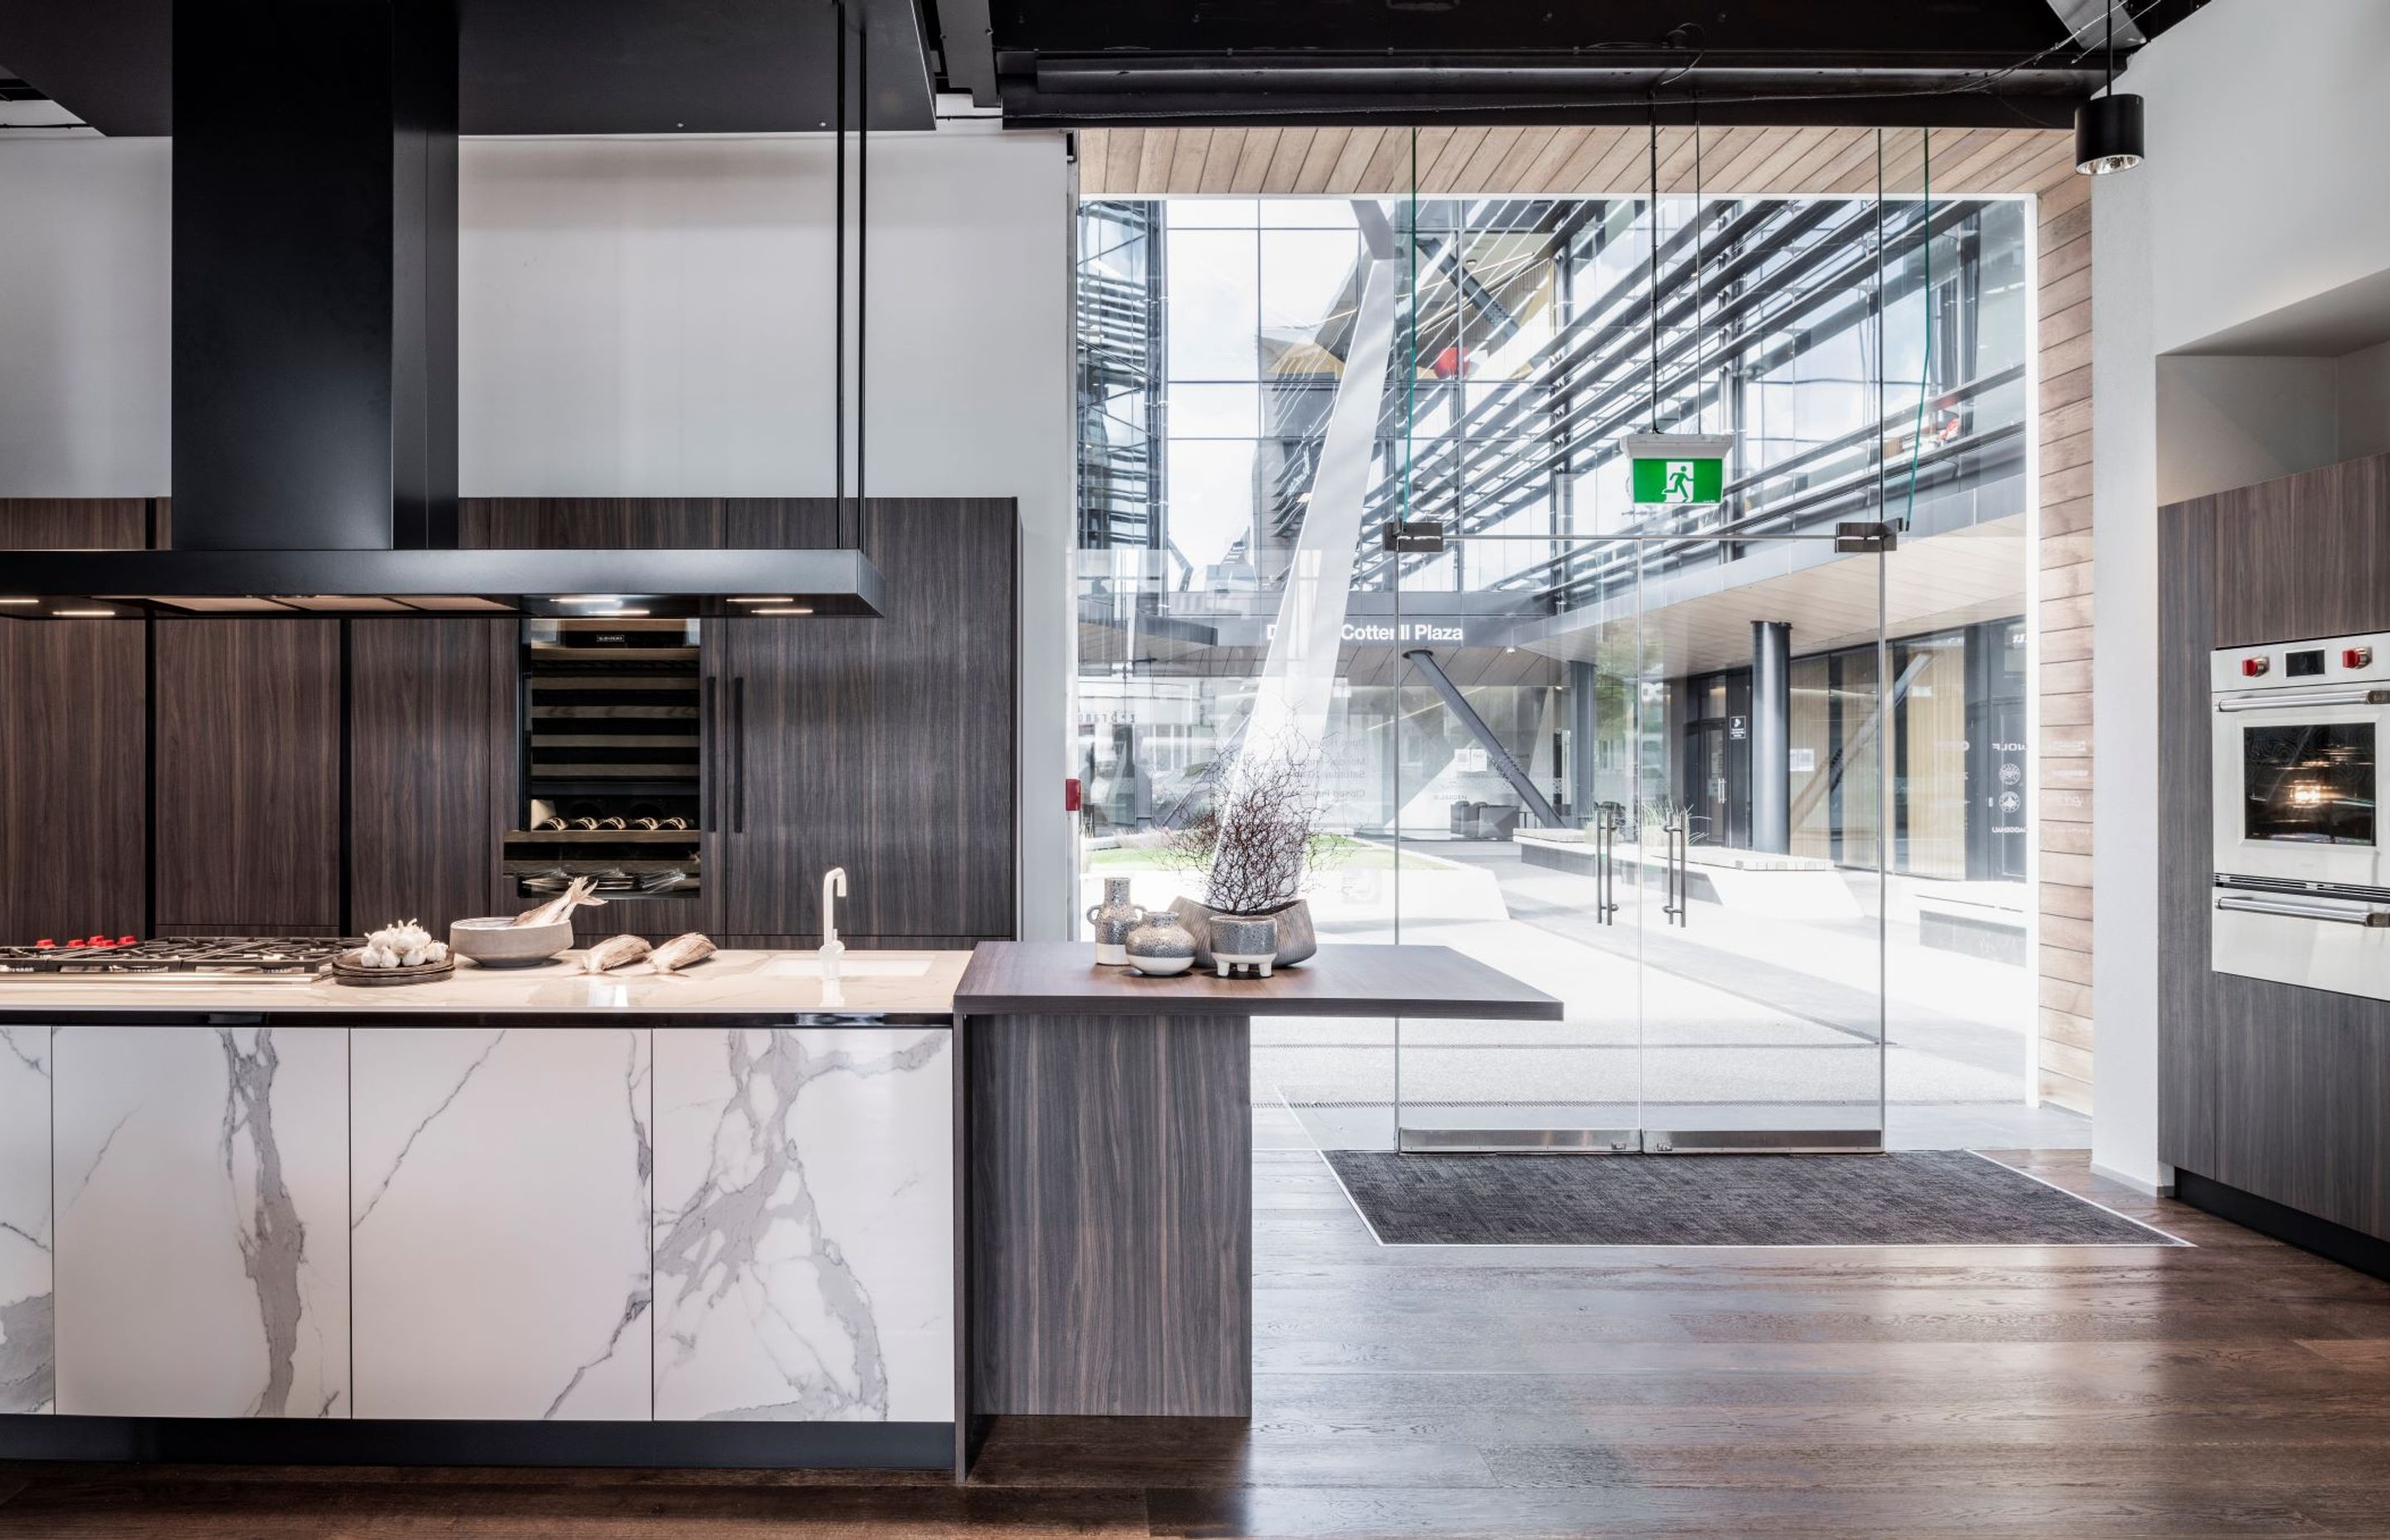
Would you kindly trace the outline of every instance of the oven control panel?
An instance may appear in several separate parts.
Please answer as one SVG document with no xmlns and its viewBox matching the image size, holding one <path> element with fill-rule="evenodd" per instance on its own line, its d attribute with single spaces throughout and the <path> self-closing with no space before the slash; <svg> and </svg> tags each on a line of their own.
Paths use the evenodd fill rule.
<svg viewBox="0 0 2390 1540">
<path fill-rule="evenodd" d="M 2219 649 L 2211 653 L 2211 687 L 2217 693 L 2268 688 L 2390 682 L 2390 632 L 2349 636 L 2292 641 L 2258 647 Z"/>
</svg>

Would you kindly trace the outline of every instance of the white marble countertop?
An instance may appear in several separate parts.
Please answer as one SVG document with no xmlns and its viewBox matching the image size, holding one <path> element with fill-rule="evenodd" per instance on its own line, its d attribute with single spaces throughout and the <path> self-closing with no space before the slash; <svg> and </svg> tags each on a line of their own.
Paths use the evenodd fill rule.
<svg viewBox="0 0 2390 1540">
<path fill-rule="evenodd" d="M 642 963 L 598 976 L 583 973 L 578 950 L 531 969 L 487 969 L 461 960 L 453 975 L 434 982 L 403 986 L 356 987 L 325 978 L 228 982 L 180 980 L 170 974 L 0 977 L 0 1014 L 35 1013 L 69 1017 L 78 1012 L 289 1012 L 406 1016 L 532 1014 L 661 1017 L 823 1012 L 950 1015 L 957 985 L 971 955 L 966 951 L 849 951 L 835 986 L 824 982 L 814 952 L 726 950 L 679 974 L 659 975 Z"/>
</svg>

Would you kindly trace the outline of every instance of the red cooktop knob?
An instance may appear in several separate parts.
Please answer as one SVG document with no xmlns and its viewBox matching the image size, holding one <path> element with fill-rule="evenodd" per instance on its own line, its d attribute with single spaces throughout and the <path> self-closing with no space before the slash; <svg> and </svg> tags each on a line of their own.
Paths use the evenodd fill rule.
<svg viewBox="0 0 2390 1540">
<path fill-rule="evenodd" d="M 2343 666 L 2351 669 L 2358 669 L 2370 666 L 2372 661 L 2372 649 L 2369 647 L 2352 647 L 2343 650 L 2341 660 Z"/>
<path fill-rule="evenodd" d="M 58 944 L 54 939 L 44 938 L 37 941 L 34 944 L 35 950 L 47 949 L 56 949 Z"/>
<path fill-rule="evenodd" d="M 103 934 L 96 934 L 88 939 L 88 944 L 95 947 L 107 948 L 114 944 L 109 938 Z"/>
<path fill-rule="evenodd" d="M 66 944 L 69 949 L 84 947 L 87 943 L 83 938 L 71 938 Z"/>
<path fill-rule="evenodd" d="M 117 944 L 122 946 L 131 946 L 137 943 L 135 935 L 126 934 L 118 938 Z"/>
<path fill-rule="evenodd" d="M 2245 658 L 2242 661 L 2241 670 L 2245 677 L 2258 677 L 2268 673 L 2270 665 L 2268 658 L 2260 656 Z"/>
</svg>

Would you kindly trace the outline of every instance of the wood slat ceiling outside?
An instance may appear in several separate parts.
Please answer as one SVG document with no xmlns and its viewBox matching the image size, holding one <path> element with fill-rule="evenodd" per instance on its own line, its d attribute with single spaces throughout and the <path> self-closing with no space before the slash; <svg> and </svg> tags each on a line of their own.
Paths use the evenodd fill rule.
<svg viewBox="0 0 2390 1540">
<path fill-rule="evenodd" d="M 1887 189 L 1952 195 L 2044 192 L 2073 173 L 2071 135 L 2063 131 L 2012 129 L 1878 130 L 1860 128 L 1723 127 L 1660 131 L 1660 184 L 1665 192 L 1714 195 L 1857 195 Z M 1173 194 L 1400 196 L 1410 191 L 1413 150 L 1408 129 L 1291 126 L 1270 128 L 1134 128 L 1083 131 L 1079 135 L 1082 198 Z M 1566 197 L 1641 192 L 1651 181 L 1649 134 L 1643 127 L 1421 127 L 1415 149 L 1421 195 Z"/>
</svg>

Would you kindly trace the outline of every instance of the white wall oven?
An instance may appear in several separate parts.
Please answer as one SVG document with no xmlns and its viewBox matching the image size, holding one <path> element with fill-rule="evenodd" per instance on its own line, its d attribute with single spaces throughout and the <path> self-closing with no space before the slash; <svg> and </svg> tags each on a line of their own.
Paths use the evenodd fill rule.
<svg viewBox="0 0 2390 1540">
<path fill-rule="evenodd" d="M 2212 967 L 2220 972 L 2390 1000 L 2390 866 L 2385 867 L 2379 804 L 2382 753 L 2390 748 L 2390 633 L 2218 650 L 2211 654 L 2214 776 Z"/>
</svg>

